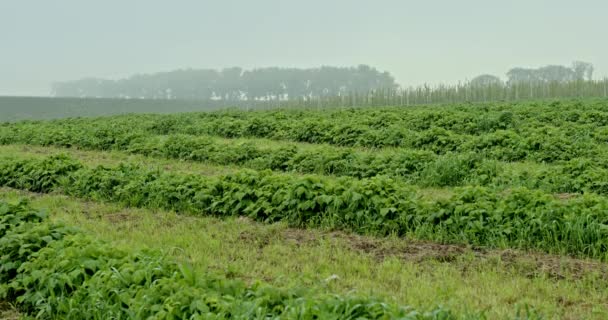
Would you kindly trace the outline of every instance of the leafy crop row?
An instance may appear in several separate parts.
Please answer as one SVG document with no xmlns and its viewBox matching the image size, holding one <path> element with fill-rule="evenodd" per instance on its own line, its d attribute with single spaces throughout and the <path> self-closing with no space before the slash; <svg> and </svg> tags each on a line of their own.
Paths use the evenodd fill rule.
<svg viewBox="0 0 608 320">
<path fill-rule="evenodd" d="M 131 165 L 122 165 L 113 168 L 101 167 L 90 169 L 67 157 L 50 157 L 42 160 L 6 159 L 0 160 L 0 185 L 41 192 L 60 190 L 72 196 L 117 202 L 136 207 L 159 208 L 181 212 L 227 216 L 244 215 L 256 220 L 268 222 L 284 221 L 296 227 L 321 227 L 349 230 L 364 234 L 385 235 L 389 234 L 408 235 L 445 242 L 455 242 L 489 246 L 541 249 L 545 251 L 606 259 L 608 250 L 608 199 L 599 196 L 587 195 L 567 200 L 560 200 L 548 194 L 523 188 L 518 188 L 498 193 L 492 189 L 480 187 L 467 187 L 455 189 L 451 197 L 439 200 L 420 197 L 416 190 L 387 178 L 379 177 L 358 180 L 349 178 L 329 179 L 311 176 L 296 176 L 278 175 L 268 172 L 243 171 L 219 177 L 202 177 L 197 175 L 164 173 Z"/>
<path fill-rule="evenodd" d="M 469 153 L 438 156 L 428 151 L 400 149 L 380 152 L 361 151 L 349 148 L 337 148 L 330 146 L 307 146 L 303 148 L 295 144 L 285 144 L 274 147 L 261 146 L 251 142 L 228 143 L 209 137 L 174 134 L 166 136 L 150 136 L 142 133 L 124 132 L 117 130 L 90 130 L 86 127 L 58 127 L 30 126 L 11 131 L 0 129 L 0 144 L 13 144 L 17 143 L 46 146 L 75 147 L 93 150 L 118 150 L 142 155 L 210 163 L 221 165 L 237 165 L 255 169 L 318 174 L 366 178 L 382 175 L 390 176 L 414 184 L 441 186 L 449 185 L 454 186 L 465 182 L 486 183 L 496 175 L 496 161 L 485 160 L 479 155 Z M 436 170 L 443 166 L 447 170 Z M 442 172 L 442 176 L 437 176 L 437 172 Z"/>
<path fill-rule="evenodd" d="M 608 111 L 607 100 L 590 100 L 586 101 L 562 101 L 539 103 L 492 103 L 480 105 L 464 105 L 430 106 L 411 108 L 398 107 L 348 108 L 330 108 L 318 110 L 294 109 L 284 109 L 248 112 L 240 110 L 233 110 L 201 113 L 130 115 L 115 116 L 101 119 L 118 124 L 135 124 L 157 134 L 179 133 L 208 134 L 214 132 L 223 136 L 285 136 L 288 131 L 297 131 L 298 123 L 317 124 L 318 131 L 311 134 L 331 135 L 340 131 L 334 128 L 342 127 L 359 128 L 363 130 L 394 128 L 408 129 L 415 132 L 421 132 L 433 128 L 439 128 L 455 134 L 480 135 L 501 130 L 508 130 L 522 132 L 532 128 L 548 126 L 557 127 L 574 125 L 579 127 L 608 125 Z M 81 119 L 81 122 L 97 122 L 100 118 Z M 67 120 L 57 120 L 61 123 Z"/>
<path fill-rule="evenodd" d="M 602 143 L 608 140 L 608 110 L 602 103 L 574 104 L 564 105 L 500 105 L 490 108 L 476 107 L 432 108 L 424 109 L 390 108 L 314 111 L 221 112 L 171 115 L 134 115 L 92 119 L 69 119 L 46 122 L 32 122 L 9 124 L 0 127 L 0 141 L 8 142 L 32 139 L 51 144 L 55 140 L 70 144 L 74 134 L 80 136 L 77 145 L 108 149 L 142 136 L 176 134 L 221 136 L 227 138 L 268 138 L 278 140 L 373 148 L 396 147 L 423 150 L 439 154 L 454 152 L 475 152 L 486 158 L 508 161 L 531 160 L 541 162 L 551 162 L 574 159 L 579 157 L 600 158 L 607 153 Z"/>
<path fill-rule="evenodd" d="M 0 201 L 0 298 L 14 302 L 23 313 L 39 319 L 266 319 L 274 318 L 303 319 L 456 319 L 452 313 L 440 308 L 427 313 L 420 313 L 408 307 L 399 307 L 369 298 L 333 295 L 302 288 L 286 290 L 259 283 L 248 285 L 238 280 L 209 274 L 196 274 L 187 265 L 175 263 L 159 252 L 153 251 L 129 252 L 119 250 L 106 243 L 94 239 L 73 228 L 49 222 L 44 213 L 31 209 L 24 201 L 13 205 Z"/>
<path fill-rule="evenodd" d="M 269 147 L 247 141 L 238 143 L 226 142 L 210 137 L 175 134 L 164 136 L 154 136 L 107 127 L 93 128 L 78 125 L 69 127 L 29 125 L 0 131 L 0 143 L 22 143 L 45 146 L 74 147 L 97 150 L 119 150 L 137 154 L 183 160 L 189 160 L 224 165 L 237 165 L 254 169 L 354 177 L 359 178 L 369 178 L 382 175 L 391 177 L 404 183 L 426 186 L 447 186 L 476 185 L 500 187 L 522 186 L 557 193 L 595 193 L 608 195 L 608 152 L 605 158 L 578 158 L 567 161 L 560 161 L 536 170 L 507 170 L 508 163 L 483 158 L 483 153 L 468 152 L 439 155 L 427 151 L 404 149 L 383 150 L 374 152 L 328 146 L 305 146 L 287 143 Z M 509 149 L 511 153 L 517 150 Z"/>
</svg>

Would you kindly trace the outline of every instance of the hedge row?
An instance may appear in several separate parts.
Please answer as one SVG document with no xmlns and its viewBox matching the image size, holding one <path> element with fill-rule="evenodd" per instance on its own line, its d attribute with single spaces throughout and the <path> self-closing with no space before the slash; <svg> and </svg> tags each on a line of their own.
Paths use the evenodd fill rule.
<svg viewBox="0 0 608 320">
<path fill-rule="evenodd" d="M 23 159 L 1 159 L 0 164 L 0 185 L 40 192 L 59 190 L 73 196 L 122 203 L 129 206 L 166 209 L 181 212 L 227 216 L 243 215 L 259 221 L 270 222 L 284 221 L 295 227 L 321 227 L 348 230 L 363 234 L 382 235 L 392 234 L 413 236 L 445 242 L 454 242 L 497 247 L 534 248 L 556 253 L 562 253 L 604 259 L 608 258 L 608 199 L 600 196 L 588 195 L 567 200 L 560 200 L 548 194 L 523 188 L 518 188 L 498 193 L 494 190 L 481 187 L 469 187 L 454 189 L 451 198 L 439 200 L 419 196 L 417 190 L 383 177 L 359 180 L 346 178 L 328 179 L 312 176 L 291 176 L 245 170 L 220 177 L 203 177 L 198 175 L 165 173 L 132 165 L 122 165 L 111 168 L 106 167 L 88 168 L 64 156 L 39 160 Z"/>
</svg>

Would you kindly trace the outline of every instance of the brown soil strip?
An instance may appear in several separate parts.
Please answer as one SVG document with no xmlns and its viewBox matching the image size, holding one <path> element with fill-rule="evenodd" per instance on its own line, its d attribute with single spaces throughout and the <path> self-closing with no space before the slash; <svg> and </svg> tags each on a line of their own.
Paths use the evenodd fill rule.
<svg viewBox="0 0 608 320">
<path fill-rule="evenodd" d="M 513 268 L 529 277 L 536 277 L 544 275 L 557 279 L 580 279 L 586 276 L 592 275 L 608 281 L 608 263 L 601 262 L 596 260 L 574 258 L 565 256 L 511 249 L 488 249 L 464 245 L 444 244 L 428 241 L 406 239 L 400 240 L 387 240 L 379 238 L 374 238 L 339 232 L 330 232 L 322 233 L 320 239 L 313 233 L 305 230 L 295 229 L 286 229 L 280 236 L 286 241 L 291 241 L 301 245 L 313 245 L 321 239 L 336 240 L 347 245 L 351 249 L 368 254 L 379 261 L 391 258 L 397 258 L 401 260 L 416 263 L 432 261 L 447 263 L 453 262 L 462 257 L 467 256 L 474 258 L 473 266 L 476 262 L 487 261 L 494 262 L 504 266 Z"/>
</svg>

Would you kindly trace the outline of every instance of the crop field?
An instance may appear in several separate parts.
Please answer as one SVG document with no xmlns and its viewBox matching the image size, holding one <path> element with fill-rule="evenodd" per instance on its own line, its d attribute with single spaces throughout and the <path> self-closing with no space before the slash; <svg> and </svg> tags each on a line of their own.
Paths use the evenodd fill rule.
<svg viewBox="0 0 608 320">
<path fill-rule="evenodd" d="M 608 319 L 608 99 L 573 100 L 404 107 L 302 108 L 245 111 L 233 110 L 163 114 L 148 113 L 119 115 L 70 113 L 63 116 L 37 115 L 0 119 L 0 317 L 32 316 L 43 319 L 126 319 L 130 318 L 187 319 L 228 318 L 347 319 Z"/>
</svg>

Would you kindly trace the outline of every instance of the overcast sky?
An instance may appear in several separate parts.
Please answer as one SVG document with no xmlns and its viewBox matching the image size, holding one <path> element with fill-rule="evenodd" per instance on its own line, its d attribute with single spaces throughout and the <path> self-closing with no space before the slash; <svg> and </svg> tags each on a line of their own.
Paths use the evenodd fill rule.
<svg viewBox="0 0 608 320">
<path fill-rule="evenodd" d="M 503 77 L 509 68 L 517 66 L 535 67 L 548 64 L 569 64 L 576 59 L 591 62 L 596 66 L 596 79 L 608 75 L 608 0 L 424 0 L 308 0 L 304 1 L 274 0 L 201 0 L 197 1 L 109 0 L 88 1 L 82 0 L 0 0 L 0 95 L 48 95 L 52 81 L 77 79 L 85 77 L 119 78 L 138 73 L 149 73 L 184 68 L 218 68 L 236 66 L 248 68 L 270 66 L 297 67 L 314 67 L 322 65 L 349 66 L 367 64 L 392 73 L 400 84 L 407 85 L 453 83 L 483 73 L 492 73 Z"/>
</svg>

